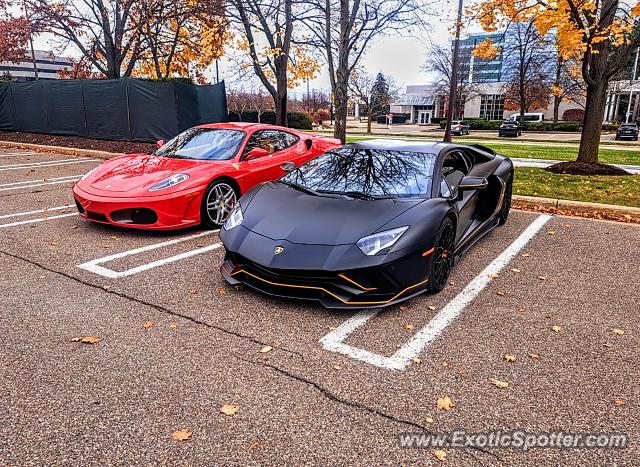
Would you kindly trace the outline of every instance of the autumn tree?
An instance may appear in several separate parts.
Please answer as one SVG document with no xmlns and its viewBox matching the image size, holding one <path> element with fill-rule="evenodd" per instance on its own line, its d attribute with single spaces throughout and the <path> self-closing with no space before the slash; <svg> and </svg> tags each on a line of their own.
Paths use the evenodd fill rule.
<svg viewBox="0 0 640 467">
<path fill-rule="evenodd" d="M 307 26 L 309 37 L 305 42 L 315 46 L 323 53 L 328 69 L 334 101 L 335 116 L 334 137 L 346 142 L 346 124 L 349 100 L 349 81 L 352 74 L 358 67 L 362 58 L 375 38 L 394 32 L 406 34 L 417 28 L 423 28 L 426 12 L 424 3 L 419 0 L 300 0 L 300 4 L 304 9 L 303 21 Z"/>
<path fill-rule="evenodd" d="M 42 32 L 50 33 L 64 45 L 73 44 L 98 72 L 106 78 L 119 78 L 131 75 L 141 52 L 141 39 L 134 26 L 133 16 L 137 0 L 85 0 L 81 2 L 74 0 L 60 0 L 53 2 L 49 0 L 24 0 L 32 14 L 32 20 L 41 27 Z"/>
<path fill-rule="evenodd" d="M 553 63 L 553 81 L 551 89 L 553 97 L 553 124 L 558 123 L 559 119 L 559 109 L 562 102 L 573 102 L 583 108 L 583 99 L 585 92 L 585 86 L 581 76 L 579 64 L 573 59 L 564 59 L 561 54 L 556 53 Z"/>
<path fill-rule="evenodd" d="M 15 17 L 9 13 L 7 2 L 0 1 L 0 61 L 12 62 L 16 63 L 24 59 L 27 54 L 27 47 L 30 31 L 30 24 L 25 17 Z"/>
<path fill-rule="evenodd" d="M 136 35 L 140 37 L 141 47 L 137 65 L 132 75 L 158 78 L 181 77 L 190 77 L 201 83 L 206 82 L 204 72 L 214 62 L 222 56 L 223 48 L 229 38 L 227 22 L 224 16 L 224 6 L 221 0 L 205 0 L 197 2 L 190 0 L 142 0 L 135 3 L 132 20 Z"/>
<path fill-rule="evenodd" d="M 381 73 L 374 75 L 369 74 L 362 70 L 357 70 L 353 72 L 350 81 L 350 90 L 353 96 L 364 105 L 367 118 L 367 133 L 371 133 L 372 127 L 372 121 L 375 116 L 388 113 L 391 102 L 398 94 L 398 88 L 391 77 L 386 77 Z"/>
<path fill-rule="evenodd" d="M 586 85 L 586 102 L 581 141 L 576 164 L 563 165 L 563 170 L 576 173 L 583 167 L 597 162 L 609 80 L 624 66 L 632 51 L 640 45 L 640 4 L 633 5 L 617 0 L 586 1 L 566 0 L 479 0 L 469 12 L 478 19 L 485 30 L 493 31 L 510 23 L 526 23 L 534 21 L 539 33 L 544 36 L 552 32 L 556 34 L 561 56 L 565 59 L 574 59 L 581 63 L 581 73 Z M 584 170 L 593 171 L 593 167 Z"/>
<path fill-rule="evenodd" d="M 242 65 L 244 69 L 251 69 L 272 97 L 276 114 L 276 124 L 287 126 L 287 117 L 288 88 L 294 87 L 308 79 L 313 79 L 319 71 L 319 66 L 307 49 L 294 43 L 294 26 L 300 26 L 299 17 L 299 6 L 294 10 L 294 0 L 229 0 L 230 8 L 228 14 L 241 35 L 237 46 L 246 56 L 247 60 Z"/>
<path fill-rule="evenodd" d="M 432 73 L 434 77 L 433 83 L 433 88 L 434 94 L 448 95 L 451 84 L 451 79 L 453 72 L 453 54 L 451 47 L 447 47 L 436 44 L 432 44 L 427 53 L 427 57 L 422 70 Z M 469 79 L 470 67 L 469 68 L 470 60 L 466 60 L 464 64 L 461 63 L 457 71 L 454 105 L 453 106 L 453 117 L 461 117 L 466 103 L 475 98 L 481 93 L 478 84 Z"/>
<path fill-rule="evenodd" d="M 80 57 L 79 59 L 69 58 L 70 66 L 61 69 L 57 72 L 59 79 L 99 79 L 103 77 L 93 70 L 89 61 L 86 57 Z"/>
</svg>

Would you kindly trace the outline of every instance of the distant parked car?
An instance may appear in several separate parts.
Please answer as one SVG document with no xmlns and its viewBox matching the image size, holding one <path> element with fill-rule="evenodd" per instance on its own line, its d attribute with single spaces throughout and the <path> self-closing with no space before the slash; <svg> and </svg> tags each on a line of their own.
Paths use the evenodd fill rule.
<svg viewBox="0 0 640 467">
<path fill-rule="evenodd" d="M 522 131 L 520 126 L 518 122 L 514 120 L 505 120 L 500 126 L 498 132 L 498 137 L 510 136 L 514 136 L 516 137 L 521 135 Z"/>
<path fill-rule="evenodd" d="M 626 123 L 619 126 L 616 132 L 615 140 L 620 140 L 624 138 L 630 138 L 636 141 L 638 140 L 639 129 L 637 123 Z"/>
<path fill-rule="evenodd" d="M 463 135 L 469 135 L 470 133 L 470 126 L 467 121 L 455 120 L 451 122 L 451 130 L 452 134 L 460 136 Z"/>
<path fill-rule="evenodd" d="M 544 113 L 524 113 L 524 122 L 527 123 L 539 122 L 543 122 L 544 118 Z M 507 120 L 516 122 L 520 123 L 520 115 L 518 112 L 517 114 L 513 114 L 507 118 Z"/>
</svg>

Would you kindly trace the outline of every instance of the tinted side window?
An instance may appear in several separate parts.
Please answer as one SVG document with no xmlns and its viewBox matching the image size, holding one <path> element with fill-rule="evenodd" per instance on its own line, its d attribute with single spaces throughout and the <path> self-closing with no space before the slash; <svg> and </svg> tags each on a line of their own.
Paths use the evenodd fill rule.
<svg viewBox="0 0 640 467">
<path fill-rule="evenodd" d="M 284 148 L 287 148 L 292 146 L 298 143 L 299 139 L 299 137 L 293 134 L 286 132 L 279 132 L 282 134 L 284 143 L 285 144 Z"/>
</svg>

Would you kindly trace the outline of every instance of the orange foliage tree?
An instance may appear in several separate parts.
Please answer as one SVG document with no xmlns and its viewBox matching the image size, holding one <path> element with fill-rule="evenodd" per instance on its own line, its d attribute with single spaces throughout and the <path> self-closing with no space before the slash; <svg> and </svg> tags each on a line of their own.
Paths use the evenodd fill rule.
<svg viewBox="0 0 640 467">
<path fill-rule="evenodd" d="M 577 161 L 585 163 L 594 163 L 598 161 L 598 151 L 606 101 L 606 96 L 609 80 L 624 67 L 631 52 L 640 45 L 640 3 L 628 3 L 617 0 L 477 0 L 468 13 L 475 17 L 486 31 L 494 31 L 513 23 L 524 23 L 533 22 L 542 36 L 552 33 L 556 35 L 560 55 L 564 60 L 575 59 L 581 64 L 581 73 L 586 85 L 586 103 L 582 134 Z"/>
</svg>

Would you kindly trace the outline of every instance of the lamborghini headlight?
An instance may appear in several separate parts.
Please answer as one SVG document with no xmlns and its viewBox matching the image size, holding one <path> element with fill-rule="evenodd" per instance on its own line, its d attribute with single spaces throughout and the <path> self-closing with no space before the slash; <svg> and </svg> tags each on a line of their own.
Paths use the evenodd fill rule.
<svg viewBox="0 0 640 467">
<path fill-rule="evenodd" d="M 243 220 L 243 215 L 239 204 L 237 204 L 227 219 L 224 224 L 224 229 L 229 230 L 241 224 Z"/>
<path fill-rule="evenodd" d="M 361 238 L 356 244 L 365 255 L 372 256 L 385 249 L 389 248 L 395 244 L 402 235 L 410 226 L 404 226 L 374 234 Z"/>
<path fill-rule="evenodd" d="M 172 176 L 152 186 L 148 191 L 152 192 L 166 189 L 174 186 L 185 181 L 189 178 L 189 175 L 180 173 Z"/>
</svg>

